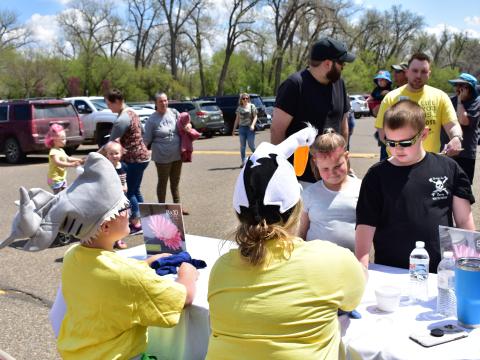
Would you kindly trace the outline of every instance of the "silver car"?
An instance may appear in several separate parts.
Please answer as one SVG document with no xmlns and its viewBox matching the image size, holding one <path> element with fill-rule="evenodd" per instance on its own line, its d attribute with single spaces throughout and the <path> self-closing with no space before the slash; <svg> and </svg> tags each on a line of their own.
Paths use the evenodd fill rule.
<svg viewBox="0 0 480 360">
<path fill-rule="evenodd" d="M 194 101 L 169 101 L 169 107 L 175 109 L 180 112 L 188 112 L 190 115 L 192 126 L 206 137 L 212 137 L 216 132 L 223 133 L 225 124 L 222 111 L 220 109 L 214 101 L 200 100 Z"/>
<path fill-rule="evenodd" d="M 351 108 L 354 113 L 354 118 L 358 119 L 362 116 L 368 116 L 370 112 L 368 106 L 366 99 L 361 95 L 351 95 L 349 96 L 350 104 Z"/>
</svg>

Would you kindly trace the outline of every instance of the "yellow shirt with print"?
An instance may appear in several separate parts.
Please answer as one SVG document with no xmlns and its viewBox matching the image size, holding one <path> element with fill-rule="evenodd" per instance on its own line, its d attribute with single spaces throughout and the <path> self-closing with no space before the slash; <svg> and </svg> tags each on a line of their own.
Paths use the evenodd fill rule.
<svg viewBox="0 0 480 360">
<path fill-rule="evenodd" d="M 146 262 L 123 257 L 115 252 L 86 247 L 77 244 L 68 250 L 64 257 L 62 273 L 62 292 L 66 305 L 66 312 L 59 333 L 57 346 L 62 359 L 84 360 L 89 359 L 130 359 L 145 351 L 147 344 L 147 326 L 171 327 L 177 324 L 184 306 L 186 295 L 186 287 L 169 279 L 165 279 L 155 273 Z"/>
<path fill-rule="evenodd" d="M 49 162 L 48 177 L 49 183 L 56 183 L 64 181 L 66 178 L 66 169 L 55 164 L 52 158 L 53 156 L 57 155 L 61 161 L 66 161 L 68 157 L 63 148 L 51 148 L 49 152 Z"/>
<path fill-rule="evenodd" d="M 210 274 L 208 296 L 210 311 L 211 332 L 207 356 L 207 360 L 222 360 L 307 359 L 338 360 L 341 339 L 337 312 L 339 308 L 348 311 L 353 310 L 360 302 L 365 286 L 365 278 L 360 264 L 351 251 L 330 242 L 317 240 L 306 242 L 298 238 L 294 238 L 294 250 L 287 259 L 272 241 L 266 243 L 267 251 L 269 255 L 266 265 L 252 266 L 240 254 L 238 249 L 232 250 L 220 258 L 215 264 Z"/>
<path fill-rule="evenodd" d="M 383 100 L 380 106 L 376 120 L 375 127 L 380 129 L 383 128 L 384 116 L 385 112 L 392 106 L 401 100 L 407 99 L 418 103 L 424 111 L 426 116 L 426 125 L 429 129 L 429 133 L 423 144 L 425 151 L 440 153 L 441 142 L 440 137 L 442 126 L 451 122 L 458 123 L 456 113 L 451 101 L 447 94 L 441 90 L 427 85 L 426 84 L 420 92 L 412 92 L 407 89 L 408 84 L 401 87 L 388 93 Z"/>
</svg>

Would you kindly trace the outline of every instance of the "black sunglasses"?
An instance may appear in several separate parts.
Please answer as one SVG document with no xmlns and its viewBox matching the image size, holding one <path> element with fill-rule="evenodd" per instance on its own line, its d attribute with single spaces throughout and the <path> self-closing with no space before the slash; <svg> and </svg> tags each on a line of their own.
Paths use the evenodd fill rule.
<svg viewBox="0 0 480 360">
<path fill-rule="evenodd" d="M 390 147 L 395 147 L 399 146 L 404 148 L 409 147 L 415 144 L 420 136 L 423 130 L 422 130 L 413 137 L 411 139 L 399 141 L 395 141 L 385 138 L 385 144 Z"/>
<path fill-rule="evenodd" d="M 248 100 L 250 98 L 246 97 L 243 97 L 240 99 L 244 100 Z"/>
</svg>

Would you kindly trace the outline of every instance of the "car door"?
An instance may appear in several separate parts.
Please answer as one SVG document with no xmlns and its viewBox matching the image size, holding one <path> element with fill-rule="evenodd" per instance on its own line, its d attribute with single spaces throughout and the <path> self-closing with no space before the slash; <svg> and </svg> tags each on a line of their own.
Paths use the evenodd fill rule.
<svg viewBox="0 0 480 360">
<path fill-rule="evenodd" d="M 7 136 L 9 131 L 8 116 L 8 104 L 4 103 L 6 104 L 0 104 L 0 149 L 2 149 Z"/>
<path fill-rule="evenodd" d="M 94 117 L 93 113 L 97 110 L 91 108 L 87 102 L 83 100 L 74 100 L 74 106 L 79 114 L 81 119 L 83 123 L 85 139 L 93 139 L 95 131 L 96 123 L 93 118 Z"/>
</svg>

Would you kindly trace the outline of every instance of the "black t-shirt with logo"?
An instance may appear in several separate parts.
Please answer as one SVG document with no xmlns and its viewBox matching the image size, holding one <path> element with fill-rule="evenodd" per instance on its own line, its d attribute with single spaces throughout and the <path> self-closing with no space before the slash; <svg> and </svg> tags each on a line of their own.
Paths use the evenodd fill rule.
<svg viewBox="0 0 480 360">
<path fill-rule="evenodd" d="M 438 264 L 441 259 L 438 225 L 453 226 L 452 211 L 453 195 L 468 200 L 472 203 L 475 201 L 468 177 L 455 161 L 443 155 L 428 153 L 421 161 L 411 166 L 396 166 L 385 160 L 374 165 L 369 169 L 363 180 L 356 209 L 357 225 L 368 225 L 376 228 L 373 241 L 375 250 L 375 263 L 402 268 L 409 268 L 409 254 L 415 248 L 415 241 L 424 241 L 426 249 L 430 256 L 430 272 L 436 272 Z"/>
<path fill-rule="evenodd" d="M 318 129 L 320 134 L 327 128 L 333 128 L 336 132 L 340 132 L 340 125 L 344 115 L 349 111 L 350 107 L 344 83 L 342 79 L 327 85 L 322 84 L 315 79 L 307 68 L 292 75 L 281 84 L 277 92 L 275 106 L 281 109 L 293 117 L 291 122 L 286 131 L 286 137 L 306 127 L 306 122 L 308 122 Z M 312 182 L 316 181 L 309 165 L 304 173 L 299 179 L 303 181 Z"/>
</svg>

